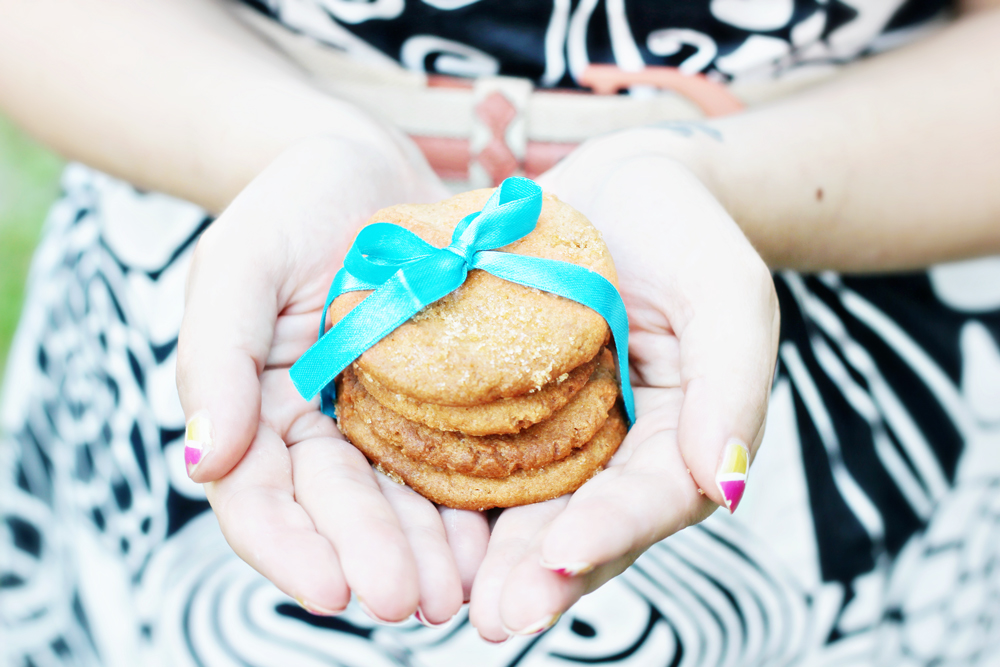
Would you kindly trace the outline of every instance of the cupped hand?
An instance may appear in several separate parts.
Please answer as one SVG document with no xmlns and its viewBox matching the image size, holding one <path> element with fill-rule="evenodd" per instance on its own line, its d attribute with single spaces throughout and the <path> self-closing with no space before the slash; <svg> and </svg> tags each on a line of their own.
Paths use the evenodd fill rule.
<svg viewBox="0 0 1000 667">
<path fill-rule="evenodd" d="M 658 130 L 642 130 L 589 143 L 538 181 L 584 214 L 601 230 L 618 267 L 619 288 L 629 314 L 631 369 L 638 419 L 607 468 L 573 494 L 544 503 L 505 510 L 496 521 L 485 558 L 474 584 L 469 618 L 484 638 L 499 642 L 511 634 L 530 634 L 547 628 L 580 597 L 620 573 L 654 543 L 710 515 L 719 506 L 735 510 L 743 493 L 738 480 L 761 440 L 777 350 L 779 319 L 777 300 L 768 269 L 722 206 L 687 168 L 654 150 Z"/>
<path fill-rule="evenodd" d="M 200 238 L 189 276 L 178 358 L 178 390 L 188 421 L 185 456 L 191 478 L 204 485 L 225 537 L 239 556 L 312 612 L 330 614 L 344 609 L 353 592 L 372 616 L 385 621 L 400 621 L 418 610 L 425 621 L 435 623 L 451 619 L 466 598 L 489 537 L 486 521 L 479 513 L 445 510 L 373 471 L 363 455 L 343 439 L 332 420 L 320 412 L 318 399 L 306 402 L 294 391 L 287 369 L 315 341 L 326 292 L 358 228 L 380 207 L 403 202 L 435 201 L 447 195 L 424 163 L 356 141 L 323 137 L 288 149 L 243 191 Z"/>
</svg>

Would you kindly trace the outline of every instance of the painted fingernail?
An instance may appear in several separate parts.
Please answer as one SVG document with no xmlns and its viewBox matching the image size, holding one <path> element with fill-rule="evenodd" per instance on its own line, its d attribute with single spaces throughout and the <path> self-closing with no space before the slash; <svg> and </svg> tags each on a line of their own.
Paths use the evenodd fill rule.
<svg viewBox="0 0 1000 667">
<path fill-rule="evenodd" d="M 212 427 L 209 418 L 203 414 L 197 414 L 188 421 L 186 426 L 184 459 L 187 472 L 190 477 L 201 462 L 212 449 Z"/>
<path fill-rule="evenodd" d="M 562 614 L 552 614 L 520 630 L 513 630 L 504 626 L 504 630 L 510 635 L 527 636 L 535 635 L 543 632 L 551 628 L 559 619 Z"/>
<path fill-rule="evenodd" d="M 437 628 L 442 626 L 448 623 L 448 620 L 437 624 L 429 622 L 424 616 L 419 606 L 415 612 L 414 611 L 414 616 L 420 623 L 429 628 Z"/>
<path fill-rule="evenodd" d="M 300 598 L 295 598 L 295 601 L 304 609 L 311 614 L 319 616 L 334 616 L 343 613 L 344 609 L 338 610 L 330 610 L 310 603 Z"/>
<path fill-rule="evenodd" d="M 586 562 L 573 562 L 557 564 L 547 562 L 542 559 L 541 566 L 563 576 L 572 577 L 581 575 L 589 572 L 594 569 L 594 565 Z"/>
<path fill-rule="evenodd" d="M 749 464 L 749 452 L 745 444 L 738 440 L 733 439 L 726 443 L 723 453 L 722 458 L 716 477 L 716 482 L 725 500 L 727 507 L 731 513 L 735 512 L 744 494 L 745 490 Z"/>
</svg>

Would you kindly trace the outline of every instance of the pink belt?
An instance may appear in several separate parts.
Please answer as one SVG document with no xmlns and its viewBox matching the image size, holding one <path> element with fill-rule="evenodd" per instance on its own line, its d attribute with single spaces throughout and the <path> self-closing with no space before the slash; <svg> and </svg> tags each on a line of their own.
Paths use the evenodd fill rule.
<svg viewBox="0 0 1000 667">
<path fill-rule="evenodd" d="M 625 72 L 612 65 L 589 65 L 580 82 L 605 98 L 593 104 L 594 94 L 572 91 L 539 91 L 524 80 L 505 77 L 485 77 L 474 80 L 455 79 L 448 77 L 428 77 L 428 89 L 440 87 L 461 89 L 471 96 L 472 118 L 470 136 L 442 136 L 440 132 L 433 134 L 414 128 L 407 131 L 424 153 L 433 168 L 446 180 L 470 180 L 479 185 L 497 185 L 510 175 L 525 175 L 532 178 L 548 170 L 586 139 L 597 134 L 640 124 L 631 119 L 625 125 L 621 107 L 630 106 L 650 122 L 679 117 L 719 116 L 740 111 L 744 105 L 725 88 L 701 75 L 687 76 L 675 68 L 650 67 L 638 72 Z M 636 105 L 636 100 L 616 95 L 618 91 L 638 85 L 651 86 L 661 90 L 672 91 L 688 102 L 688 108 L 657 109 L 655 104 Z M 606 113 L 610 127 L 598 129 L 583 117 Z M 563 125 L 560 129 L 547 128 L 535 117 L 540 115 L 550 122 Z M 595 109 L 580 108 L 587 105 L 599 107 Z"/>
</svg>

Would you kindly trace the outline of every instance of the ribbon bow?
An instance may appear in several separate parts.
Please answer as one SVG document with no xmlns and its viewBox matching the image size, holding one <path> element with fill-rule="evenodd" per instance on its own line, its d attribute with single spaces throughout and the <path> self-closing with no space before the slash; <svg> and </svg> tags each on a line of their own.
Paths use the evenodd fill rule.
<svg viewBox="0 0 1000 667">
<path fill-rule="evenodd" d="M 462 285 L 470 269 L 482 269 L 500 278 L 562 296 L 592 308 L 607 321 L 615 341 L 623 399 L 629 423 L 634 423 L 634 401 L 629 379 L 628 352 L 628 323 L 624 305 L 614 285 L 597 273 L 571 263 L 492 251 L 526 236 L 534 229 L 542 207 L 542 189 L 530 179 L 508 177 L 494 192 L 481 210 L 464 217 L 453 232 L 450 246 L 437 248 L 403 227 L 388 223 L 375 223 L 361 230 L 330 288 L 321 319 L 318 341 L 291 367 L 290 376 L 299 393 L 308 400 L 321 392 L 323 412 L 334 417 L 335 397 L 332 380 L 365 351 L 425 307 Z M 344 293 L 359 290 L 375 290 L 324 334 L 326 313 L 335 298 Z"/>
</svg>

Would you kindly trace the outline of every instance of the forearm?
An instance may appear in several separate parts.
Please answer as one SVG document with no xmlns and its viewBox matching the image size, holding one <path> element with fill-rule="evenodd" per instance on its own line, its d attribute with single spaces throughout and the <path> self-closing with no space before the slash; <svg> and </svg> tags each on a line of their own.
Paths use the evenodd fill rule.
<svg viewBox="0 0 1000 667">
<path fill-rule="evenodd" d="M 1000 51 L 995 46 L 1000 34 L 1000 11 L 969 17 L 919 44 L 859 64 L 832 83 L 783 102 L 711 123 L 721 134 L 721 141 L 702 139 L 702 174 L 770 265 L 815 270 L 879 271 L 918 267 L 941 261 L 1000 252 Z"/>
<path fill-rule="evenodd" d="M 67 157 L 81 160 L 142 187 L 176 195 L 218 212 L 282 150 L 309 136 L 331 134 L 371 143 L 389 153 L 399 149 L 386 130 L 349 105 L 316 91 L 298 71 L 232 17 L 226 7 L 215 0 L 162 0 L 137 3 L 124 0 L 10 0 L 0 23 L 0 107 L 32 134 Z"/>
</svg>

